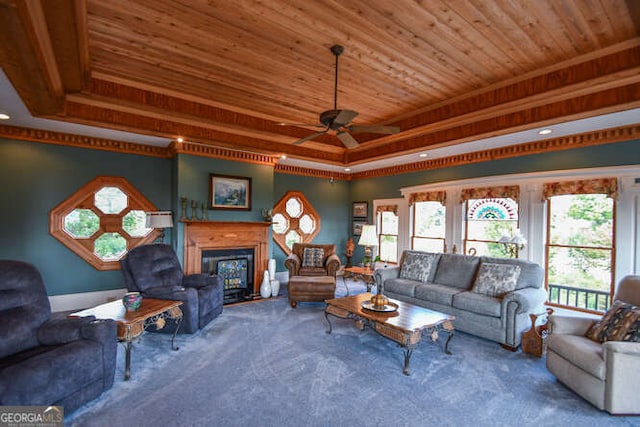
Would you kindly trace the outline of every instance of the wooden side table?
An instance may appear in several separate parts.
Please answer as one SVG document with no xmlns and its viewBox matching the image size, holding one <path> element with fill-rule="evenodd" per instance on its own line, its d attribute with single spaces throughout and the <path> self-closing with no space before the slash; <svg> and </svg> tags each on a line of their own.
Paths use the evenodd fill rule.
<svg viewBox="0 0 640 427">
<path fill-rule="evenodd" d="M 343 279 L 345 286 L 347 289 L 347 296 L 349 292 L 346 280 L 352 278 L 364 281 L 366 285 L 367 292 L 371 292 L 372 287 L 375 283 L 374 274 L 374 270 L 370 268 L 353 266 L 355 267 L 345 267 L 344 270 Z"/>
<path fill-rule="evenodd" d="M 127 311 L 120 300 L 107 303 L 85 310 L 69 314 L 68 317 L 81 317 L 93 315 L 98 319 L 114 319 L 117 324 L 117 340 L 125 344 L 125 372 L 124 379 L 129 381 L 130 375 L 131 349 L 133 340 L 143 334 L 146 329 L 152 325 L 160 329 L 164 327 L 166 319 L 175 319 L 178 323 L 171 340 L 171 346 L 173 350 L 178 350 L 174 343 L 175 337 L 180 327 L 183 315 L 179 306 L 183 305 L 181 301 L 164 300 L 149 298 L 143 298 L 140 308 L 134 311 Z"/>
<path fill-rule="evenodd" d="M 532 324 L 531 328 L 523 333 L 522 338 L 522 348 L 523 352 L 539 357 L 541 357 L 544 352 L 544 341 L 548 333 L 548 328 L 547 324 L 548 316 L 553 313 L 553 309 L 547 308 L 545 313 L 529 314 Z"/>
</svg>

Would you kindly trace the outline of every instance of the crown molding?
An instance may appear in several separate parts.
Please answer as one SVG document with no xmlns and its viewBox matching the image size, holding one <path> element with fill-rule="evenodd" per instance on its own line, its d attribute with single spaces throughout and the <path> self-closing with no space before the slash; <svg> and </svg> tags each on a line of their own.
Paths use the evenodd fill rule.
<svg viewBox="0 0 640 427">
<path fill-rule="evenodd" d="M 297 175 L 302 176 L 306 176 L 329 179 L 349 181 L 352 180 L 352 175 L 344 173 L 324 170 L 314 169 L 303 167 L 288 165 L 276 164 L 274 171 L 278 173 Z"/>
<path fill-rule="evenodd" d="M 173 141 L 169 147 L 169 151 L 173 154 L 187 154 L 197 156 L 222 159 L 263 165 L 274 166 L 280 157 L 277 156 L 259 153 L 254 153 L 246 151 L 230 149 L 189 142 L 179 142 Z"/>
<path fill-rule="evenodd" d="M 351 174 L 296 166 L 277 164 L 279 156 L 230 149 L 189 142 L 174 142 L 167 147 L 160 147 L 93 137 L 29 128 L 0 125 L 0 137 L 35 142 L 123 153 L 165 158 L 171 158 L 178 154 L 184 154 L 272 166 L 275 172 L 279 173 L 347 181 L 395 175 L 414 172 L 452 167 L 473 163 L 477 163 L 510 158 L 619 142 L 636 139 L 640 139 L 640 124 L 602 130 L 491 149 L 389 167 L 370 170 Z"/>
<path fill-rule="evenodd" d="M 352 180 L 403 174 L 406 173 L 445 168 L 463 165 L 537 154 L 612 143 L 635 139 L 640 139 L 640 124 L 622 127 L 614 128 L 532 142 L 467 153 L 435 159 L 359 172 L 351 175 Z"/>
<path fill-rule="evenodd" d="M 160 147 L 94 137 L 37 129 L 3 125 L 0 125 L 0 137 L 8 138 L 26 141 L 59 145 L 90 149 L 148 156 L 166 158 L 172 157 L 172 155 L 166 147 Z"/>
</svg>

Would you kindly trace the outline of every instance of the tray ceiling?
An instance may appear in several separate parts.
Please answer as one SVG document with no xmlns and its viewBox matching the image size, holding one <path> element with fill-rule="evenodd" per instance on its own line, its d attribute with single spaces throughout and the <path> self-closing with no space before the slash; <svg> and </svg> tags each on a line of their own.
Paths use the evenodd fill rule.
<svg viewBox="0 0 640 427">
<path fill-rule="evenodd" d="M 640 107 L 640 5 L 632 0 L 450 1 L 413 2 L 404 0 L 358 1 L 271 1 L 201 2 L 186 0 L 99 0 L 21 1 L 1 0 L 0 56 L 3 70 L 33 116 L 171 139 L 180 137 L 202 144 L 259 152 L 334 165 L 355 165 L 399 155 L 449 147 L 487 138 Z M 320 113 L 333 108 L 335 59 L 328 48 L 335 44 L 343 45 L 338 86 L 338 108 L 358 111 L 354 125 L 386 124 L 401 127 L 395 135 L 353 134 L 361 146 L 347 150 L 333 133 L 294 146 L 293 142 L 319 130 L 311 125 L 281 126 L 281 122 L 316 124 Z"/>
</svg>

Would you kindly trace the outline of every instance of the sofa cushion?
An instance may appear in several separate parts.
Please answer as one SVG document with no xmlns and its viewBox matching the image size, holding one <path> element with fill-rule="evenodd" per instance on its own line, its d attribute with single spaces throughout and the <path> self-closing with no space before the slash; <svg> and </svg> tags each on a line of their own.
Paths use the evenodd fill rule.
<svg viewBox="0 0 640 427">
<path fill-rule="evenodd" d="M 398 279 L 388 279 L 383 283 L 384 292 L 388 292 L 387 291 L 407 296 L 414 297 L 415 293 L 415 288 L 422 283 L 414 280 L 397 278 Z"/>
<path fill-rule="evenodd" d="M 596 342 L 617 341 L 625 341 L 640 342 L 640 308 L 631 304 L 616 300 L 612 306 L 605 314 L 601 320 L 593 324 L 584 336 Z"/>
<path fill-rule="evenodd" d="M 481 263 L 492 263 L 499 264 L 518 265 L 520 268 L 520 274 L 516 285 L 515 290 L 523 289 L 529 287 L 539 288 L 543 287 L 544 281 L 543 279 L 544 275 L 544 269 L 539 264 L 526 260 L 520 259 L 506 258 L 488 257 L 484 256 L 479 258 Z"/>
<path fill-rule="evenodd" d="M 431 270 L 435 267 L 435 263 L 437 256 L 436 254 L 407 251 L 405 254 L 402 264 L 400 274 L 400 278 L 403 279 L 415 280 L 421 282 L 427 282 L 431 275 Z"/>
<path fill-rule="evenodd" d="M 452 286 L 467 290 L 471 288 L 472 281 L 475 275 L 480 259 L 477 257 L 452 254 L 442 254 L 440 258 L 435 276 L 433 282 L 437 284 Z"/>
<path fill-rule="evenodd" d="M 304 248 L 302 267 L 323 267 L 324 249 L 320 248 Z"/>
<path fill-rule="evenodd" d="M 547 350 L 552 351 L 565 359 L 570 361 L 581 369 L 599 379 L 605 380 L 606 374 L 606 365 L 603 354 L 602 345 L 584 337 L 577 335 L 555 334 L 551 333 L 547 338 Z"/>
<path fill-rule="evenodd" d="M 501 317 L 501 300 L 495 297 L 469 291 L 464 291 L 454 295 L 452 305 L 459 309 L 472 312 L 483 315 L 495 317 Z"/>
<path fill-rule="evenodd" d="M 493 297 L 501 297 L 505 294 L 514 290 L 520 273 L 520 267 L 517 265 L 503 264 L 487 263 L 483 262 L 480 265 L 472 290 L 473 292 L 486 295 Z"/>
<path fill-rule="evenodd" d="M 464 291 L 456 287 L 436 284 L 421 284 L 415 287 L 415 298 L 444 305 L 452 306 L 453 296 Z"/>
</svg>

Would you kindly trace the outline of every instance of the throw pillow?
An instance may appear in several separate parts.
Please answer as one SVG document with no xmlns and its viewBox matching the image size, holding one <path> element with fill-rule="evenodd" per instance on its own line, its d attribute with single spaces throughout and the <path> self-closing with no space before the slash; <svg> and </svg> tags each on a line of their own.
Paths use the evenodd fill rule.
<svg viewBox="0 0 640 427">
<path fill-rule="evenodd" d="M 593 324 L 584 336 L 596 342 L 617 341 L 625 341 L 640 342 L 640 308 L 631 304 L 616 300 L 612 306 L 605 314 L 601 320 Z"/>
<path fill-rule="evenodd" d="M 520 269 L 519 265 L 491 263 L 481 263 L 480 267 L 472 288 L 473 292 L 495 297 L 500 297 L 509 292 L 515 290 L 520 273 Z"/>
<path fill-rule="evenodd" d="M 433 262 L 436 258 L 436 254 L 419 253 L 407 252 L 403 261 L 399 277 L 403 279 L 415 280 L 422 282 L 427 282 L 429 277 Z"/>
<path fill-rule="evenodd" d="M 303 260 L 302 267 L 323 267 L 324 249 L 320 248 L 304 248 L 303 256 Z"/>
</svg>

